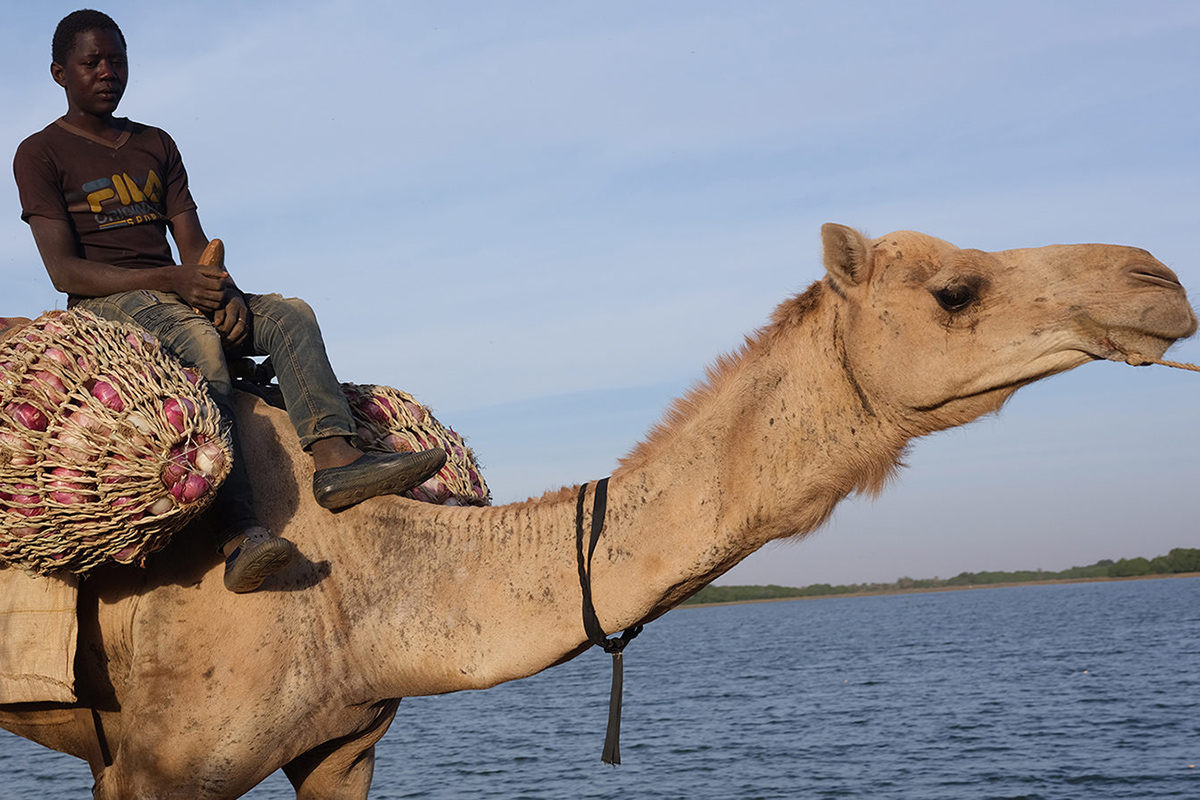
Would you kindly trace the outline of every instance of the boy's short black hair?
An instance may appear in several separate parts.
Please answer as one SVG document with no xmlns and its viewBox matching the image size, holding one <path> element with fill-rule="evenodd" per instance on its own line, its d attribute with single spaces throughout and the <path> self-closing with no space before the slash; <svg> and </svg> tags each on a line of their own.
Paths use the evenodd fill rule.
<svg viewBox="0 0 1200 800">
<path fill-rule="evenodd" d="M 52 59 L 54 63 L 64 64 L 74 45 L 76 36 L 81 33 L 94 30 L 114 31 L 120 38 L 122 45 L 125 45 L 125 39 L 117 23 L 105 13 L 89 9 L 82 9 L 70 13 L 60 21 L 55 31 L 52 42 Z"/>
</svg>

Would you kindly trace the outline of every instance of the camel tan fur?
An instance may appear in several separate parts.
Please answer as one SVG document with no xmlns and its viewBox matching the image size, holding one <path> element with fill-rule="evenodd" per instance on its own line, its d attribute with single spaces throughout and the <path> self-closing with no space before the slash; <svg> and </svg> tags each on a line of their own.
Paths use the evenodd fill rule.
<svg viewBox="0 0 1200 800">
<path fill-rule="evenodd" d="M 487 687 L 540 672 L 587 649 L 574 551 L 575 491 L 566 489 L 530 501 L 492 508 L 443 508 L 392 497 L 372 500 L 334 516 L 316 506 L 309 492 L 312 464 L 296 445 L 285 415 L 246 396 L 239 407 L 263 522 L 298 545 L 302 557 L 251 596 L 225 592 L 218 560 L 200 523 L 182 534 L 144 570 L 109 567 L 83 582 L 78 687 L 82 707 L 96 710 L 112 765 L 96 764 L 100 799 L 237 797 L 282 766 L 301 798 L 366 798 L 374 765 L 374 747 L 397 711 L 398 698 Z M 823 227 L 825 278 L 777 309 L 770 324 L 712 367 L 706 382 L 681 401 L 611 477 L 607 523 L 593 566 L 595 606 L 606 630 L 615 631 L 662 614 L 770 540 L 807 535 L 851 492 L 879 492 L 911 439 L 994 412 L 1021 386 L 1094 360 L 1161 355 L 1174 340 L 1193 334 L 1197 320 L 1174 274 L 1142 249 L 1104 245 L 1071 245 L 989 253 L 963 249 L 922 234 L 899 231 L 871 241 L 848 227 Z M 48 746 L 86 759 L 92 744 L 73 709 L 9 707 L 0 710 L 0 725 Z"/>
</svg>

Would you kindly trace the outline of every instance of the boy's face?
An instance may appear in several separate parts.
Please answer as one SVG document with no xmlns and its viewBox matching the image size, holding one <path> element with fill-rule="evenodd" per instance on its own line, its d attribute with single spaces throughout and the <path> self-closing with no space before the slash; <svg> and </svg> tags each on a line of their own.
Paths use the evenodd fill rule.
<svg viewBox="0 0 1200 800">
<path fill-rule="evenodd" d="M 54 80 L 66 90 L 69 109 L 101 117 L 110 117 L 119 105 L 128 79 L 128 67 L 125 48 L 118 32 L 105 30 L 91 30 L 78 33 L 65 64 L 52 63 L 51 70 Z"/>
</svg>

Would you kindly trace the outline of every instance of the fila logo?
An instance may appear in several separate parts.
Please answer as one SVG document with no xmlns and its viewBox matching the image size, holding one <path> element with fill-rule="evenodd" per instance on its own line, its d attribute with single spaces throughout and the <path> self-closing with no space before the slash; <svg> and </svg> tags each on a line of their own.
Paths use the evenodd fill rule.
<svg viewBox="0 0 1200 800">
<path fill-rule="evenodd" d="M 139 188 L 135 181 L 127 174 L 115 174 L 108 178 L 103 178 L 86 183 L 83 187 L 90 210 L 98 215 L 102 210 L 102 204 L 114 198 L 118 199 L 122 205 L 127 206 L 147 202 L 156 203 L 160 202 L 163 188 L 162 182 L 154 171 L 150 169 L 145 185 Z"/>
</svg>

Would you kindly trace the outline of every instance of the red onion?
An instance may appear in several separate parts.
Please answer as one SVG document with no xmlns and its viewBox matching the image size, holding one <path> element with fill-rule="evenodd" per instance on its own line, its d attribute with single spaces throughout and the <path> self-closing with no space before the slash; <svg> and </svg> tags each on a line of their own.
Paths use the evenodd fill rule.
<svg viewBox="0 0 1200 800">
<path fill-rule="evenodd" d="M 75 364 L 67 354 L 61 349 L 54 347 L 47 347 L 43 352 L 44 357 L 59 364 L 70 368 L 74 368 Z"/>
<path fill-rule="evenodd" d="M 50 449 L 66 460 L 76 462 L 87 462 L 95 459 L 94 453 L 88 452 L 91 448 L 89 442 L 86 438 L 75 433 L 65 427 L 55 435 L 54 440 L 57 444 Z"/>
<path fill-rule="evenodd" d="M 123 399 L 118 391 L 109 380 L 102 379 L 95 382 L 91 389 L 91 394 L 104 406 L 114 411 L 120 412 L 124 410 L 125 404 Z"/>
<path fill-rule="evenodd" d="M 32 377 L 35 383 L 40 384 L 46 392 L 48 398 L 55 403 L 61 403 L 66 397 L 67 390 L 62 380 L 56 375 L 50 372 L 40 370 L 33 373 Z"/>
<path fill-rule="evenodd" d="M 422 502 L 435 503 L 436 499 L 435 495 L 427 489 L 424 484 L 419 486 L 414 487 L 407 492 L 412 498 Z"/>
<path fill-rule="evenodd" d="M 365 416 L 374 421 L 379 422 L 387 422 L 391 420 L 393 412 L 390 402 L 386 398 L 379 396 L 374 396 L 361 404 L 360 409 Z"/>
<path fill-rule="evenodd" d="M 66 426 L 75 426 L 82 430 L 89 431 L 95 435 L 93 438 L 107 439 L 111 434 L 111 430 L 87 409 L 81 408 L 69 413 L 66 422 Z"/>
<path fill-rule="evenodd" d="M 45 321 L 43 327 L 46 333 L 58 336 L 66 336 L 70 333 L 66 327 L 51 319 Z"/>
<path fill-rule="evenodd" d="M 12 415 L 16 422 L 27 429 L 39 432 L 45 431 L 48 425 L 48 419 L 39 409 L 28 403 L 23 403 L 10 404 L 6 410 Z"/>
<path fill-rule="evenodd" d="M 413 452 L 413 448 L 411 444 L 400 435 L 393 433 L 383 439 L 382 444 L 395 452 Z"/>
<path fill-rule="evenodd" d="M 14 505 L 12 510 L 26 517 L 40 516 L 45 509 L 41 506 L 42 499 L 38 493 L 37 487 L 27 483 L 17 483 L 12 487 L 16 490 L 11 496 L 11 500 Z"/>
<path fill-rule="evenodd" d="M 125 336 L 125 340 L 134 351 L 139 353 L 151 351 L 157 344 L 157 339 L 151 334 L 147 332 L 138 333 L 132 332 Z"/>
<path fill-rule="evenodd" d="M 209 481 L 203 476 L 194 472 L 188 474 L 185 479 L 171 487 L 171 495 L 181 502 L 185 504 L 194 502 L 207 494 L 211 487 Z"/>
<path fill-rule="evenodd" d="M 135 544 L 122 549 L 113 555 L 112 559 L 118 563 L 127 564 L 131 563 L 139 553 L 142 546 L 141 544 Z"/>
<path fill-rule="evenodd" d="M 163 405 L 163 412 L 168 424 L 178 432 L 183 432 L 189 419 L 195 415 L 196 409 L 194 402 L 187 398 L 168 398 Z"/>
<path fill-rule="evenodd" d="M 196 404 L 185 397 L 170 397 L 162 405 L 162 414 L 167 417 L 168 426 L 175 428 L 175 433 L 183 433 L 188 421 L 196 412 Z"/>
<path fill-rule="evenodd" d="M 64 505 L 73 504 L 80 504 L 86 502 L 85 496 L 76 491 L 79 487 L 77 482 L 71 479 L 85 477 L 85 472 L 65 467 L 58 467 L 51 471 L 51 475 L 55 477 L 55 480 L 48 481 L 47 486 L 55 491 L 49 492 L 49 497 L 56 502 Z"/>
<path fill-rule="evenodd" d="M 430 495 L 434 503 L 441 504 L 454 495 L 449 487 L 442 481 L 440 477 L 436 476 L 422 484 L 420 488 Z"/>
<path fill-rule="evenodd" d="M 172 489 L 184 479 L 188 472 L 188 458 L 182 446 L 177 445 L 171 448 L 168 460 L 160 472 L 160 477 L 166 487 Z"/>
<path fill-rule="evenodd" d="M 135 462 L 142 460 L 137 455 L 132 459 L 122 455 L 112 454 L 107 460 L 103 467 L 101 474 L 101 480 L 103 484 L 110 485 L 128 482 L 135 479 L 135 475 L 131 473 L 131 467 L 135 466 Z"/>
<path fill-rule="evenodd" d="M 30 445 L 20 437 L 8 431 L 0 431 L 0 451 L 6 452 L 8 456 L 8 464 L 15 466 L 30 466 L 36 463 L 37 459 Z"/>
<path fill-rule="evenodd" d="M 134 498 L 126 496 L 122 496 L 114 499 L 110 504 L 111 508 L 119 514 L 122 510 L 127 510 L 137 502 Z M 135 521 L 144 517 L 144 512 L 135 511 L 132 513 L 126 514 L 125 519 L 128 521 Z"/>
</svg>

